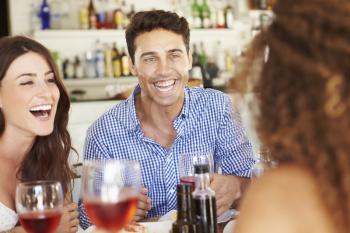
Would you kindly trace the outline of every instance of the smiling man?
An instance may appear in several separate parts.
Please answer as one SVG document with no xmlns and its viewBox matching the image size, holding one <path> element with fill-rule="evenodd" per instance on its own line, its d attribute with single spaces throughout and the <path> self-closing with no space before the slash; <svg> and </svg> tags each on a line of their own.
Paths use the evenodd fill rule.
<svg viewBox="0 0 350 233">
<path fill-rule="evenodd" d="M 132 19 L 126 31 L 126 38 L 129 55 L 129 63 L 132 73 L 138 77 L 139 83 L 130 97 L 112 108 L 103 115 L 89 128 L 85 144 L 84 159 L 118 159 L 137 160 L 141 163 L 143 188 L 139 200 L 136 220 L 160 216 L 176 208 L 176 186 L 179 182 L 178 162 L 180 154 L 198 152 L 211 153 L 214 157 L 214 162 L 220 165 L 224 175 L 214 174 L 211 178 L 211 186 L 216 193 L 218 214 L 224 213 L 229 208 L 240 193 L 242 184 L 250 175 L 250 169 L 253 163 L 252 154 L 252 148 L 241 126 L 238 114 L 233 111 L 229 98 L 221 92 L 208 89 L 187 87 L 189 72 L 192 66 L 192 56 L 189 47 L 189 40 L 190 34 L 187 21 L 175 13 L 158 10 L 137 12 Z M 80 218 L 82 227 L 86 228 L 90 224 L 86 216 L 83 205 L 80 205 Z"/>
</svg>

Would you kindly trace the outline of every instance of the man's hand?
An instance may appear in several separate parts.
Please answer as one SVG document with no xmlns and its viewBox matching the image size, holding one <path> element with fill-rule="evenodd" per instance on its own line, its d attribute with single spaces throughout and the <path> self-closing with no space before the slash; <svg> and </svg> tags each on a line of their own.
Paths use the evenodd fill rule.
<svg viewBox="0 0 350 233">
<path fill-rule="evenodd" d="M 215 192 L 216 198 L 217 216 L 219 216 L 228 210 L 236 199 L 240 197 L 241 193 L 241 188 L 240 190 L 241 183 L 239 178 L 234 176 L 228 175 L 222 175 L 214 173 L 210 175 L 210 186 Z"/>
<path fill-rule="evenodd" d="M 78 213 L 77 209 L 78 207 L 76 203 L 71 203 L 64 206 L 63 213 L 58 227 L 56 231 L 56 233 L 74 233 L 78 231 L 79 220 L 78 219 Z"/>
<path fill-rule="evenodd" d="M 145 187 L 141 188 L 140 193 L 138 200 L 138 206 L 137 211 L 134 218 L 135 221 L 139 221 L 145 218 L 152 206 L 151 204 L 151 200 L 148 196 L 148 191 Z"/>
</svg>

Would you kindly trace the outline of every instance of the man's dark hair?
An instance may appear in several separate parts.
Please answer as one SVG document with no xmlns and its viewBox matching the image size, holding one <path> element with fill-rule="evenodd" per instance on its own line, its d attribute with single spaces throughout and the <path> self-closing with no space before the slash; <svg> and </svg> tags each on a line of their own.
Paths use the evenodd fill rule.
<svg viewBox="0 0 350 233">
<path fill-rule="evenodd" d="M 126 30 L 126 41 L 128 49 L 129 54 L 133 63 L 134 63 L 135 45 L 135 40 L 137 36 L 143 33 L 151 31 L 157 29 L 162 29 L 171 31 L 182 36 L 184 42 L 186 47 L 187 52 L 189 52 L 190 32 L 189 28 L 188 23 L 184 17 L 179 17 L 176 13 L 168 11 L 158 10 L 152 10 L 148 11 L 141 11 L 137 13 L 132 17 L 131 21 Z"/>
</svg>

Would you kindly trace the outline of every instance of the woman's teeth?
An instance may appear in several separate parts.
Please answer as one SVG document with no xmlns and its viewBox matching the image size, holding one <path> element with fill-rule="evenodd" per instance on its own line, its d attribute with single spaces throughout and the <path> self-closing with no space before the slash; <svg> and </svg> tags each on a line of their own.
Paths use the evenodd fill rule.
<svg viewBox="0 0 350 233">
<path fill-rule="evenodd" d="M 163 92 L 165 92 L 171 90 L 175 83 L 175 80 L 169 80 L 165 81 L 159 81 L 154 84 L 155 87 L 159 90 Z"/>
<path fill-rule="evenodd" d="M 36 117 L 43 118 L 47 118 L 49 116 L 52 106 L 50 105 L 41 105 L 37 106 L 30 108 L 30 112 Z"/>
<path fill-rule="evenodd" d="M 50 105 L 41 105 L 37 106 L 30 108 L 30 111 L 44 111 L 51 110 L 52 106 Z"/>
</svg>

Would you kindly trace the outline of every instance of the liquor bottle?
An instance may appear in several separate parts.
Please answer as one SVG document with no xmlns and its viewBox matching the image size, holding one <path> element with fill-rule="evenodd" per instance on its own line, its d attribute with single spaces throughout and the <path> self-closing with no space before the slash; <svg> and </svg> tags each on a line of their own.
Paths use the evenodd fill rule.
<svg viewBox="0 0 350 233">
<path fill-rule="evenodd" d="M 95 46 L 95 64 L 96 74 L 96 78 L 100 78 L 104 77 L 104 68 L 105 70 L 104 63 L 104 56 L 103 47 L 100 41 L 98 40 L 97 39 Z"/>
<path fill-rule="evenodd" d="M 225 51 L 220 40 L 217 40 L 214 49 L 214 60 L 215 60 L 218 67 L 220 71 L 224 71 L 226 69 L 225 60 Z"/>
<path fill-rule="evenodd" d="M 207 54 L 205 50 L 203 41 L 201 41 L 200 44 L 200 50 L 199 59 L 201 66 L 205 68 L 207 64 L 207 58 L 208 60 Z"/>
<path fill-rule="evenodd" d="M 197 230 L 198 226 L 196 225 L 194 217 L 193 200 L 191 195 L 192 191 L 192 186 L 189 184 L 178 184 L 177 187 L 177 220 L 173 223 L 172 228 L 172 233 L 199 233 Z"/>
<path fill-rule="evenodd" d="M 105 2 L 101 0 L 97 0 L 95 3 L 96 17 L 96 28 L 99 29 L 106 28 L 107 20 L 107 13 L 106 4 Z"/>
<path fill-rule="evenodd" d="M 118 50 L 116 43 L 113 43 L 112 54 L 112 58 L 113 76 L 116 78 L 120 77 L 122 75 L 121 58 L 121 57 Z"/>
<path fill-rule="evenodd" d="M 125 0 L 122 0 L 121 5 L 121 11 L 123 12 L 124 16 L 123 25 L 123 29 L 126 28 L 129 23 L 129 19 L 127 13 L 128 12 L 127 5 Z"/>
<path fill-rule="evenodd" d="M 126 17 L 121 9 L 122 8 L 117 8 L 114 12 L 114 28 L 119 29 L 123 29 L 124 23 L 124 18 Z"/>
<path fill-rule="evenodd" d="M 211 27 L 211 20 L 210 16 L 211 12 L 207 3 L 207 0 L 203 0 L 203 3 L 201 7 L 201 12 L 202 24 L 202 28 L 206 28 L 206 29 Z"/>
<path fill-rule="evenodd" d="M 128 24 L 131 20 L 131 19 L 136 12 L 135 10 L 135 6 L 136 5 L 132 4 L 130 5 L 130 9 L 128 13 L 127 14 Z"/>
<path fill-rule="evenodd" d="M 197 2 L 197 0 L 193 0 L 193 2 L 191 6 L 192 17 L 193 23 L 193 28 L 201 28 L 201 23 L 202 25 L 201 18 L 201 7 Z"/>
<path fill-rule="evenodd" d="M 84 72 L 84 76 L 88 78 L 94 78 L 96 73 L 95 62 L 94 57 L 94 53 L 91 51 L 87 51 L 85 55 Z"/>
<path fill-rule="evenodd" d="M 62 67 L 62 60 L 61 60 L 59 52 L 55 51 L 53 51 L 52 54 L 52 56 L 56 64 L 58 71 L 60 79 L 61 78 L 63 78 Z"/>
<path fill-rule="evenodd" d="M 217 13 L 216 0 L 208 0 L 208 7 L 210 10 L 210 28 L 216 28 L 217 20 Z"/>
<path fill-rule="evenodd" d="M 125 47 L 122 50 L 121 58 L 122 70 L 122 76 L 128 76 L 130 75 L 130 71 L 128 62 L 128 58 Z"/>
<path fill-rule="evenodd" d="M 93 0 L 90 0 L 89 2 L 88 9 L 89 29 L 96 29 L 97 18 L 96 17 L 96 12 Z"/>
<path fill-rule="evenodd" d="M 67 58 L 63 61 L 62 68 L 63 66 L 63 73 L 64 79 L 70 79 L 74 78 L 74 66 L 72 62 Z"/>
<path fill-rule="evenodd" d="M 78 17 L 74 18 L 72 14 L 77 10 L 72 8 L 70 5 L 70 4 L 69 0 L 61 0 L 60 3 L 60 8 L 61 12 L 60 23 L 61 29 L 72 29 L 77 28 L 77 22 Z"/>
<path fill-rule="evenodd" d="M 198 220 L 199 227 L 202 233 L 217 233 L 217 224 L 216 203 L 215 192 L 210 188 L 209 183 L 210 183 L 209 176 L 209 166 L 206 164 L 200 164 L 194 166 L 195 171 L 196 187 L 192 194 L 194 200 L 195 210 L 195 217 L 197 222 Z"/>
<path fill-rule="evenodd" d="M 202 67 L 200 63 L 200 57 L 199 53 L 197 49 L 197 45 L 195 44 L 193 44 L 192 59 L 192 69 L 190 71 L 190 75 L 191 79 L 197 79 L 202 80 L 203 77 L 202 72 Z"/>
<path fill-rule="evenodd" d="M 82 79 L 84 75 L 83 70 L 83 65 L 79 57 L 80 56 L 75 56 L 74 63 L 74 78 L 78 79 Z"/>
<path fill-rule="evenodd" d="M 60 3 L 58 0 L 52 0 L 50 3 L 50 13 L 51 29 L 60 29 L 62 28 L 61 23 L 61 17 L 62 15 Z"/>
<path fill-rule="evenodd" d="M 79 13 L 80 29 L 89 29 L 89 15 L 88 8 L 84 6 L 82 8 L 81 6 Z"/>
<path fill-rule="evenodd" d="M 40 10 L 39 14 L 41 21 L 41 29 L 46 30 L 44 29 L 49 29 L 51 28 L 50 19 L 50 8 L 47 2 L 47 0 L 43 0 L 41 6 L 40 5 Z"/>
<path fill-rule="evenodd" d="M 112 48 L 106 43 L 104 43 L 104 48 L 105 70 L 105 77 L 109 78 L 113 77 L 113 73 L 112 58 Z"/>
<path fill-rule="evenodd" d="M 30 24 L 30 31 L 32 35 L 35 31 L 40 30 L 41 26 L 41 22 L 40 21 L 38 5 L 31 3 L 30 6 L 30 16 L 29 20 Z"/>
<path fill-rule="evenodd" d="M 225 21 L 224 6 L 222 1 L 220 0 L 218 0 L 216 4 L 217 8 L 217 17 L 216 28 L 225 28 Z"/>
<path fill-rule="evenodd" d="M 225 21 L 225 28 L 233 29 L 231 28 L 233 28 L 234 18 L 234 14 L 233 7 L 229 4 L 227 4 L 224 11 Z"/>
</svg>

